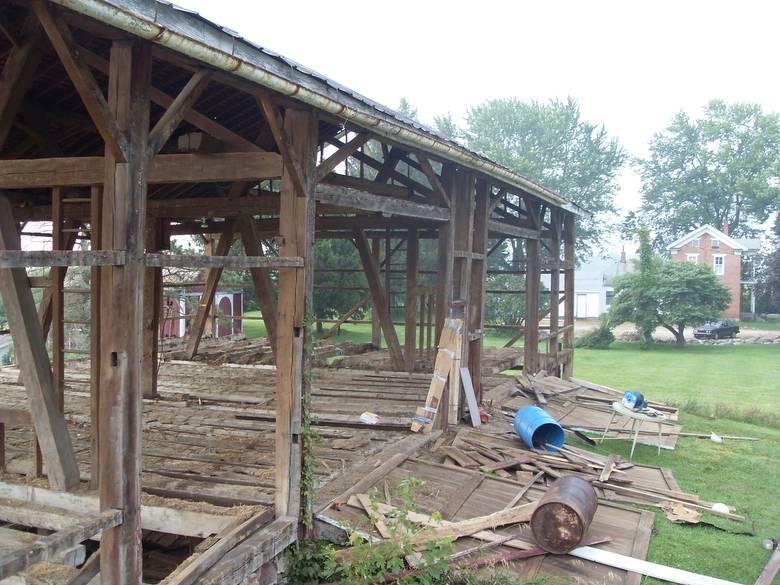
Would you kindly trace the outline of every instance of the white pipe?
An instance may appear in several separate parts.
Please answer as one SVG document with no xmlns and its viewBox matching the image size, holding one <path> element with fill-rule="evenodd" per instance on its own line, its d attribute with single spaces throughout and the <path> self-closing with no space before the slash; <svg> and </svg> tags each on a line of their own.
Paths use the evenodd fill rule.
<svg viewBox="0 0 780 585">
<path fill-rule="evenodd" d="M 567 210 L 582 215 L 588 213 L 559 195 L 503 167 L 478 156 L 464 148 L 439 140 L 426 133 L 405 127 L 399 123 L 384 120 L 346 105 L 282 77 L 266 69 L 163 26 L 139 14 L 112 4 L 106 0 L 51 0 L 52 2 L 139 37 L 163 46 L 202 62 L 352 122 L 375 133 L 412 147 L 435 152 L 445 158 L 456 161 L 474 170 L 484 172 Z"/>
</svg>

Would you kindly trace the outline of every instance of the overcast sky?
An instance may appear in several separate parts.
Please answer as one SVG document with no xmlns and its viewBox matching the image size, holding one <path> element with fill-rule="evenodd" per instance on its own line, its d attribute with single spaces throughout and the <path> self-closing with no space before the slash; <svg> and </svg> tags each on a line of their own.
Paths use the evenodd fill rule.
<svg viewBox="0 0 780 585">
<path fill-rule="evenodd" d="M 605 126 L 631 154 L 642 156 L 653 133 L 665 127 L 679 109 L 697 116 L 709 99 L 758 102 L 768 111 L 780 111 L 780 83 L 777 76 L 779 1 L 555 1 L 532 2 L 483 0 L 467 2 L 410 1 L 380 2 L 345 0 L 333 3 L 300 1 L 270 2 L 251 0 L 176 0 L 177 4 L 187 7 L 259 44 L 294 59 L 383 104 L 396 108 L 402 96 L 418 108 L 420 120 L 430 123 L 434 115 L 449 112 L 459 119 L 469 107 L 489 98 L 504 97 L 544 100 L 571 95 L 579 101 L 585 119 Z M 625 210 L 639 205 L 639 180 L 630 169 L 623 174 L 618 202 Z"/>
</svg>

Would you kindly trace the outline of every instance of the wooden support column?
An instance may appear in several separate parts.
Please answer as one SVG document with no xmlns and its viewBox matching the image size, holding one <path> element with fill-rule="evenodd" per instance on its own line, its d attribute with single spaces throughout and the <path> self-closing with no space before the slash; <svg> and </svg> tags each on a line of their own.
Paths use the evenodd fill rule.
<svg viewBox="0 0 780 585">
<path fill-rule="evenodd" d="M 107 104 L 112 120 L 103 129 L 115 127 L 121 131 L 127 144 L 122 165 L 115 156 L 116 143 L 106 144 L 101 246 L 102 250 L 126 250 L 125 265 L 101 268 L 100 320 L 101 338 L 99 444 L 99 490 L 101 511 L 116 509 L 123 512 L 123 523 L 102 533 L 100 551 L 100 572 L 102 582 L 123 585 L 139 585 L 142 576 L 140 499 L 142 402 L 141 349 L 143 329 L 144 251 L 148 164 L 147 153 L 150 107 L 151 45 L 141 40 L 115 40 L 111 46 Z"/>
<path fill-rule="evenodd" d="M 90 272 L 90 400 L 91 444 L 90 489 L 97 489 L 99 482 L 99 458 L 100 396 L 101 334 L 101 267 L 91 267 Z M 92 186 L 90 190 L 90 249 L 94 251 L 100 249 L 102 244 L 102 186 Z"/>
<path fill-rule="evenodd" d="M 561 221 L 561 213 L 559 209 L 552 208 L 550 218 L 550 224 L 551 238 L 549 250 L 553 263 L 550 272 L 549 318 L 550 324 L 548 342 L 548 362 L 547 369 L 550 374 L 560 377 L 559 348 L 559 316 L 560 294 L 560 250 L 562 226 Z"/>
<path fill-rule="evenodd" d="M 452 195 L 452 205 L 454 209 L 453 227 L 455 236 L 452 274 L 453 284 L 453 305 L 457 304 L 458 310 L 464 313 L 461 315 L 453 314 L 463 319 L 464 325 L 462 336 L 458 345 L 458 352 L 450 377 L 449 387 L 450 391 L 448 408 L 450 424 L 456 424 L 463 416 L 465 403 L 461 399 L 460 368 L 469 363 L 469 340 L 472 332 L 470 322 L 472 267 L 474 234 L 475 178 L 470 172 L 459 170 L 456 174 L 454 191 Z"/>
<path fill-rule="evenodd" d="M 526 267 L 525 300 L 524 360 L 523 365 L 523 373 L 532 374 L 536 373 L 540 370 L 539 359 L 539 323 L 540 317 L 539 313 L 541 265 L 538 239 L 529 238 L 525 240 Z M 528 217 L 533 229 L 540 229 L 541 221 L 540 217 L 541 211 L 541 205 L 535 202 L 527 201 L 527 207 Z"/>
<path fill-rule="evenodd" d="M 71 490 L 77 488 L 79 481 L 79 472 L 64 417 L 58 408 L 54 387 L 51 365 L 38 319 L 28 277 L 25 268 L 0 269 L 0 290 L 15 348 L 17 361 L 22 372 L 28 396 L 33 425 L 40 444 L 50 483 L 56 490 Z M 0 250 L 21 250 L 21 243 L 9 201 L 4 196 L 0 196 Z"/>
<path fill-rule="evenodd" d="M 145 268 L 143 319 L 142 360 L 141 370 L 143 394 L 144 398 L 153 398 L 157 396 L 157 386 L 159 327 L 160 314 L 162 303 L 162 268 L 156 267 Z M 163 223 L 161 219 L 151 219 L 146 227 L 145 239 L 147 252 L 157 252 L 163 249 Z"/>
<path fill-rule="evenodd" d="M 187 358 L 191 360 L 196 354 L 209 317 L 223 268 L 218 267 L 208 269 L 204 289 L 199 301 L 196 315 L 190 328 L 189 337 L 186 352 Z M 234 240 L 235 230 L 235 225 L 233 221 L 226 221 L 224 228 L 216 247 L 215 256 L 227 256 Z"/>
<path fill-rule="evenodd" d="M 66 267 L 52 267 L 50 271 L 51 325 L 51 336 L 53 379 L 57 406 L 60 412 L 64 412 L 64 383 L 65 373 L 64 346 L 65 342 L 64 329 L 64 286 L 66 271 Z M 63 194 L 61 188 L 55 187 L 52 191 L 52 250 L 65 250 L 65 238 L 63 220 Z"/>
<path fill-rule="evenodd" d="M 488 231 L 487 226 L 489 214 L 488 208 L 490 192 L 486 181 L 479 179 L 476 183 L 476 187 L 473 226 L 472 258 L 469 306 L 467 312 L 469 320 L 467 329 L 470 333 L 468 357 L 468 364 L 478 401 L 481 400 L 481 362 L 483 343 L 483 338 L 485 287 L 487 276 L 487 241 Z"/>
<path fill-rule="evenodd" d="M 564 325 L 566 329 L 564 333 L 563 349 L 567 352 L 564 363 L 563 372 L 563 378 L 570 378 L 573 374 L 574 341 L 575 279 L 575 222 L 573 214 L 566 213 L 563 220 L 564 259 L 566 267 L 564 271 Z"/>
<path fill-rule="evenodd" d="M 445 165 L 443 169 L 442 182 L 450 196 L 451 203 L 450 210 L 450 218 L 447 222 L 440 225 L 438 229 L 437 268 L 436 298 L 435 307 L 436 311 L 435 318 L 435 345 L 440 338 L 445 318 L 448 316 L 452 300 L 452 272 L 454 249 L 454 237 L 453 226 L 455 209 L 457 202 L 453 200 L 452 194 L 454 189 L 454 169 L 449 165 Z"/>
<path fill-rule="evenodd" d="M 312 449 L 311 445 L 301 445 L 300 426 L 302 412 L 303 394 L 310 392 L 310 357 L 304 349 L 310 341 L 311 332 L 307 317 L 313 313 L 313 251 L 315 203 L 313 190 L 317 149 L 317 115 L 309 110 L 286 109 L 283 127 L 274 104 L 264 103 L 263 108 L 271 130 L 285 160 L 281 182 L 280 205 L 280 236 L 282 241 L 279 256 L 297 256 L 303 258 L 303 268 L 280 268 L 277 326 L 277 381 L 275 447 L 275 510 L 277 518 L 299 515 L 301 504 L 300 481 L 303 449 Z"/>
<path fill-rule="evenodd" d="M 372 332 L 372 345 L 378 349 L 381 345 L 381 327 L 378 310 L 373 304 L 371 310 Z M 381 238 L 374 238 L 372 241 L 372 254 L 373 260 L 378 266 L 380 263 L 380 258 Z M 385 269 L 385 274 L 389 274 L 389 268 L 386 264 Z"/>
<path fill-rule="evenodd" d="M 261 311 L 267 334 L 273 352 L 276 353 L 277 311 L 277 299 L 271 279 L 269 270 L 258 268 L 250 269 L 258 304 Z M 246 255 L 260 257 L 264 255 L 256 223 L 249 215 L 240 215 L 238 225 Z"/>
<path fill-rule="evenodd" d="M 405 363 L 402 350 L 395 330 L 389 306 L 388 297 L 380 282 L 379 265 L 374 263 L 367 239 L 362 230 L 355 230 L 355 240 L 364 270 L 373 303 L 378 312 L 382 329 L 393 365 L 396 370 L 403 370 Z"/>
<path fill-rule="evenodd" d="M 406 279 L 405 302 L 405 345 L 404 349 L 405 367 L 407 372 L 413 372 L 415 364 L 415 348 L 417 308 L 417 284 L 419 257 L 419 234 L 417 229 L 408 229 L 406 256 Z"/>
</svg>

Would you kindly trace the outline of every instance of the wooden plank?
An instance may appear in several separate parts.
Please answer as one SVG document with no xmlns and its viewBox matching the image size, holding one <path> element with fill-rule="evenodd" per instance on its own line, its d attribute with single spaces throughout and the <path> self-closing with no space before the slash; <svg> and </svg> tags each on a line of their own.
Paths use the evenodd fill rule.
<svg viewBox="0 0 780 585">
<path fill-rule="evenodd" d="M 274 352 L 276 351 L 277 311 L 277 298 L 268 270 L 261 268 L 251 268 L 250 273 L 255 289 L 258 305 L 261 311 L 267 334 Z M 260 258 L 264 255 L 256 223 L 250 216 L 240 215 L 238 222 L 238 227 L 245 252 L 247 256 Z"/>
<path fill-rule="evenodd" d="M 241 152 L 235 153 L 193 154 L 160 154 L 154 157 L 149 164 L 148 183 L 156 184 L 255 181 L 262 179 L 278 178 L 281 174 L 282 160 L 278 154 L 262 152 Z M 31 189 L 58 186 L 89 186 L 101 183 L 106 163 L 104 157 L 86 157 L 44 158 L 0 161 L 0 189 Z"/>
<path fill-rule="evenodd" d="M 191 109 L 207 87 L 213 75 L 213 71 L 206 69 L 196 71 L 156 124 L 149 134 L 149 143 L 147 149 L 147 156 L 151 159 L 160 151 L 184 118 L 187 112 Z"/>
<path fill-rule="evenodd" d="M 739 585 L 733 582 L 694 573 L 658 564 L 613 552 L 588 546 L 573 549 L 568 554 L 574 557 L 637 573 L 682 585 Z"/>
<path fill-rule="evenodd" d="M 179 255 L 147 253 L 144 257 L 144 266 L 149 267 L 205 268 L 216 270 L 232 270 L 294 268 L 303 266 L 303 259 L 299 257 L 255 256 L 230 256 L 218 253 L 212 256 Z"/>
<path fill-rule="evenodd" d="M 415 364 L 415 347 L 417 311 L 417 282 L 419 267 L 419 232 L 415 229 L 408 230 L 406 251 L 405 298 L 405 345 L 404 350 L 405 368 L 407 372 L 414 372 Z"/>
<path fill-rule="evenodd" d="M 192 359 L 197 353 L 198 349 L 214 299 L 223 267 L 218 265 L 209 269 L 205 279 L 206 283 L 199 301 L 196 315 L 191 325 L 186 351 L 187 359 Z M 233 243 L 235 228 L 234 222 L 230 221 L 225 223 L 225 225 L 216 248 L 216 254 L 222 258 L 226 257 Z"/>
<path fill-rule="evenodd" d="M 0 289 L 20 368 L 24 380 L 36 433 L 41 445 L 51 484 L 55 489 L 68 490 L 75 488 L 79 482 L 79 474 L 71 441 L 63 415 L 58 411 L 51 366 L 26 272 L 23 268 L 0 269 Z M 21 243 L 7 198 L 0 196 L 0 250 L 19 250 Z"/>
<path fill-rule="evenodd" d="M 537 239 L 525 239 L 526 263 L 526 278 L 525 313 L 524 324 L 525 328 L 523 354 L 523 373 L 534 374 L 539 370 L 539 314 L 540 292 L 540 260 L 539 243 Z M 538 227 L 541 222 L 541 209 L 539 204 L 531 203 L 527 208 L 530 220 Z"/>
<path fill-rule="evenodd" d="M 340 148 L 317 166 L 316 173 L 316 177 L 315 181 L 319 183 L 326 176 L 334 170 L 337 166 L 343 162 L 353 153 L 361 147 L 368 141 L 370 137 L 368 133 L 359 133 L 347 142 L 344 146 Z"/>
<path fill-rule="evenodd" d="M 285 124 L 280 117 L 278 108 L 274 102 L 267 96 L 261 96 L 258 101 L 269 128 L 285 165 L 285 172 L 291 181 L 298 196 L 303 197 L 307 196 L 308 191 L 304 177 L 301 162 L 294 146 L 288 142 L 289 138 L 286 131 Z"/>
<path fill-rule="evenodd" d="M 374 305 L 378 311 L 383 333 L 387 344 L 393 366 L 397 370 L 402 370 L 404 366 L 404 356 L 391 317 L 387 296 L 381 285 L 378 265 L 374 261 L 365 233 L 361 230 L 355 230 L 355 241 L 361 260 Z"/>
<path fill-rule="evenodd" d="M 769 560 L 754 584 L 757 585 L 772 585 L 775 578 L 780 572 L 780 549 L 776 546 Z"/>
<path fill-rule="evenodd" d="M 575 253 L 575 226 L 574 215 L 567 212 L 563 217 L 564 259 L 568 267 L 563 270 L 564 282 L 564 292 L 563 296 L 564 308 L 564 326 L 563 349 L 570 351 L 569 359 L 563 365 L 562 372 L 563 378 L 570 378 L 573 374 L 574 325 L 575 299 L 575 271 L 574 267 Z"/>
<path fill-rule="evenodd" d="M 143 309 L 144 314 L 143 325 L 142 354 L 142 385 L 144 398 L 153 398 L 157 396 L 158 349 L 159 341 L 160 315 L 163 303 L 162 272 L 161 268 L 146 268 L 145 273 Z M 163 248 L 163 221 L 159 219 L 153 219 L 147 223 L 145 236 L 146 251 L 155 252 Z"/>
<path fill-rule="evenodd" d="M 59 15 L 54 13 L 43 0 L 33 0 L 31 4 L 33 9 L 81 99 L 87 111 L 111 154 L 118 160 L 124 162 L 128 146 L 126 138 L 121 131 L 105 97 L 88 66 L 80 55 L 78 48 L 66 23 Z"/>
<path fill-rule="evenodd" d="M 15 574 L 29 566 L 35 563 L 51 559 L 60 553 L 92 537 L 106 529 L 119 525 L 122 521 L 122 512 L 117 510 L 112 510 L 101 513 L 97 516 L 81 522 L 47 536 L 40 537 L 37 541 L 30 545 L 0 555 L 0 579 L 4 579 Z"/>
<path fill-rule="evenodd" d="M 90 488 L 94 489 L 98 487 L 100 407 L 99 409 L 100 391 L 101 335 L 101 294 L 102 286 L 101 267 L 92 267 L 90 273 L 90 423 Z M 90 224 L 91 236 L 90 245 L 91 251 L 95 251 L 102 246 L 102 187 L 93 185 L 90 189 Z"/>
<path fill-rule="evenodd" d="M 204 552 L 194 554 L 184 562 L 184 569 L 176 571 L 162 581 L 162 585 L 191 585 L 198 582 L 202 575 L 222 558 L 226 553 L 273 519 L 273 511 L 268 510 L 253 516 L 219 537 L 217 541 Z"/>
<path fill-rule="evenodd" d="M 450 200 L 446 190 L 443 186 L 439 177 L 435 172 L 428 158 L 419 153 L 416 153 L 416 157 L 434 192 L 441 201 L 443 203 L 448 207 L 450 206 Z"/>
<path fill-rule="evenodd" d="M 381 345 L 381 325 L 377 309 L 372 304 L 371 309 L 371 342 L 377 350 Z M 374 238 L 372 241 L 372 256 L 375 263 L 381 268 L 380 260 L 381 250 L 381 244 L 382 240 L 379 238 Z M 367 303 L 370 299 L 370 294 L 363 298 Z M 386 282 L 385 290 L 390 290 Z"/>
<path fill-rule="evenodd" d="M 320 183 L 315 190 L 316 199 L 321 202 L 344 207 L 400 216 L 417 218 L 433 221 L 446 221 L 449 216 L 449 211 L 445 208 L 423 203 L 386 197 L 358 190 L 325 183 Z"/>
<path fill-rule="evenodd" d="M 126 251 L 64 251 L 60 250 L 44 251 L 1 250 L 0 255 L 0 269 L 9 269 L 40 266 L 121 266 L 126 262 Z"/>
</svg>

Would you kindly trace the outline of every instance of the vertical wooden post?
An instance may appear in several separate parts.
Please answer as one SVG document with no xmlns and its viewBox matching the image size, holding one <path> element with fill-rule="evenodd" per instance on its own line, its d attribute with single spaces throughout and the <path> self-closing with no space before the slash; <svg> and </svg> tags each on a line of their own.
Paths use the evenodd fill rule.
<svg viewBox="0 0 780 585">
<path fill-rule="evenodd" d="M 153 398 L 157 396 L 157 375 L 159 320 L 162 302 L 162 268 L 145 268 L 143 311 L 142 354 L 141 370 L 143 397 L 148 398 Z M 145 238 L 147 252 L 158 252 L 162 247 L 162 219 L 152 219 L 146 227 Z"/>
<path fill-rule="evenodd" d="M 547 369 L 550 374 L 560 377 L 559 348 L 559 339 L 558 335 L 559 325 L 560 279 L 560 272 L 559 268 L 560 260 L 561 225 L 561 215 L 558 209 L 552 208 L 550 219 L 551 231 L 550 254 L 552 261 L 550 276 L 550 289 L 549 300 L 550 304 L 549 315 L 550 325 L 548 343 L 548 350 L 549 360 Z"/>
<path fill-rule="evenodd" d="M 371 343 L 375 348 L 379 348 L 381 345 L 381 326 L 378 312 L 376 307 L 372 302 L 371 313 L 371 318 L 372 332 Z M 381 238 L 373 238 L 372 243 L 372 254 L 374 262 L 378 265 L 380 264 L 380 254 Z M 389 275 L 389 268 L 385 265 L 385 275 Z M 389 259 L 386 259 L 386 264 L 389 264 Z"/>
<path fill-rule="evenodd" d="M 486 181 L 479 179 L 476 183 L 473 226 L 473 237 L 472 250 L 474 254 L 472 259 L 469 306 L 467 313 L 469 319 L 468 330 L 471 336 L 469 340 L 468 363 L 472 381 L 478 400 L 481 400 L 481 359 L 483 343 L 484 308 L 485 286 L 487 275 L 487 240 L 488 232 L 487 227 L 490 192 Z"/>
<path fill-rule="evenodd" d="M 453 229 L 454 215 L 457 202 L 453 196 L 454 184 L 454 169 L 449 165 L 444 165 L 442 172 L 442 183 L 449 194 L 451 203 L 449 220 L 439 225 L 438 233 L 436 294 L 435 309 L 435 341 L 434 345 L 438 344 L 445 320 L 448 315 L 452 300 L 452 292 L 453 286 L 452 282 L 453 274 L 452 270 L 454 250 L 454 234 Z M 447 390 L 445 389 L 443 400 L 447 399 Z"/>
<path fill-rule="evenodd" d="M 524 355 L 523 369 L 524 373 L 533 374 L 539 372 L 539 318 L 540 278 L 541 274 L 540 263 L 539 244 L 538 239 L 530 238 L 525 240 L 526 264 Z M 541 222 L 540 217 L 541 207 L 538 203 L 527 200 L 527 209 L 529 221 L 535 229 L 539 229 Z"/>
<path fill-rule="evenodd" d="M 566 352 L 563 370 L 563 378 L 570 378 L 573 374 L 574 341 L 575 279 L 575 223 L 573 214 L 565 213 L 563 220 L 564 258 L 565 265 L 564 272 L 564 324 L 565 328 L 563 348 Z"/>
<path fill-rule="evenodd" d="M 64 356 L 64 284 L 66 271 L 66 267 L 52 267 L 50 271 L 51 305 L 51 331 L 52 361 L 54 388 L 57 404 L 60 412 L 64 412 L 64 371 L 65 367 Z M 61 188 L 55 187 L 52 191 L 52 250 L 61 250 L 65 248 L 65 240 L 63 230 L 63 194 Z"/>
<path fill-rule="evenodd" d="M 97 489 L 99 482 L 99 458 L 100 396 L 101 338 L 101 267 L 92 267 L 90 273 L 90 400 L 91 444 L 90 489 Z M 90 188 L 90 250 L 100 250 L 102 243 L 102 187 L 95 185 Z"/>
<path fill-rule="evenodd" d="M 140 492 L 142 376 L 140 371 L 145 267 L 143 263 L 147 190 L 147 149 L 149 126 L 149 93 L 151 70 L 151 45 L 145 42 L 125 39 L 113 41 L 110 53 L 108 103 L 116 124 L 126 137 L 125 162 L 118 161 L 107 143 L 105 151 L 105 176 L 103 202 L 102 249 L 127 251 L 126 265 L 101 269 L 101 340 L 99 448 L 99 490 L 101 510 L 118 509 L 123 511 L 123 523 L 102 533 L 100 551 L 101 581 L 118 585 L 135 585 L 141 582 L 142 573 L 141 550 Z"/>
<path fill-rule="evenodd" d="M 312 111 L 287 108 L 283 131 L 278 129 L 282 135 L 275 137 L 279 147 L 298 162 L 294 165 L 285 156 L 280 195 L 280 235 L 282 242 L 279 256 L 298 256 L 304 259 L 304 268 L 284 268 L 279 270 L 279 290 L 277 324 L 277 378 L 275 452 L 275 511 L 277 517 L 298 515 L 300 510 L 300 487 L 301 459 L 300 426 L 302 393 L 308 393 L 310 388 L 310 357 L 305 350 L 310 333 L 306 315 L 312 312 L 313 280 L 313 249 L 315 204 L 313 190 L 317 144 L 317 117 Z"/>
<path fill-rule="evenodd" d="M 406 253 L 405 328 L 405 345 L 404 349 L 405 367 L 407 372 L 413 372 L 415 364 L 416 321 L 417 315 L 416 305 L 417 299 L 417 285 L 419 254 L 419 234 L 416 228 L 408 229 Z"/>
<path fill-rule="evenodd" d="M 419 300 L 418 334 L 417 354 L 421 360 L 423 358 L 425 349 L 425 336 L 426 322 L 425 318 L 426 314 L 426 302 L 427 296 L 425 293 L 421 293 L 416 296 Z"/>
<path fill-rule="evenodd" d="M 454 301 L 463 312 L 462 316 L 464 324 L 463 332 L 458 345 L 459 353 L 454 363 L 449 386 L 449 424 L 457 424 L 463 415 L 465 403 L 461 400 L 460 367 L 469 365 L 469 340 L 472 332 L 470 315 L 471 303 L 471 286 L 474 233 L 475 177 L 469 172 L 458 170 L 456 174 L 455 187 L 451 199 L 454 206 L 454 215 L 453 228 L 456 235 L 454 242 L 453 289 Z"/>
</svg>

